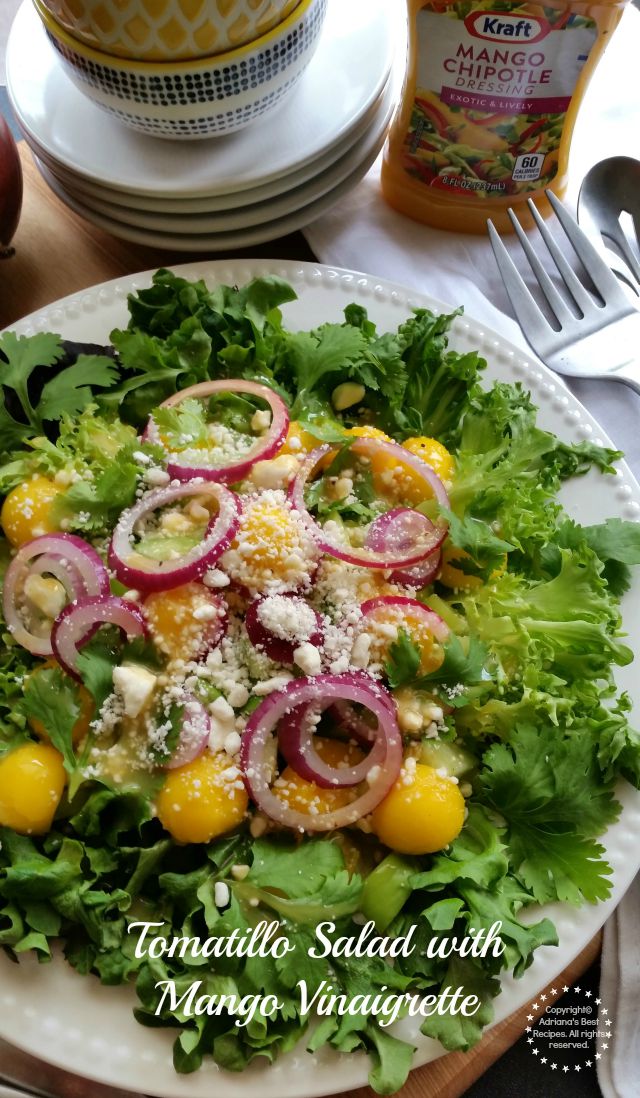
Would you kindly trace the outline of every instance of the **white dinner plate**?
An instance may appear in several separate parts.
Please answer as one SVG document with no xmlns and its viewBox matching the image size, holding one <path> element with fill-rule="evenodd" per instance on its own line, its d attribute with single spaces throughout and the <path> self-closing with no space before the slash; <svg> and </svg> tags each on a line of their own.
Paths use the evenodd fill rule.
<svg viewBox="0 0 640 1098">
<path fill-rule="evenodd" d="M 59 63 L 30 0 L 25 0 L 14 21 L 7 49 L 7 88 L 20 128 L 35 139 L 49 155 L 83 177 L 110 188 L 167 197 L 206 196 L 236 192 L 261 185 L 294 172 L 326 152 L 347 136 L 381 93 L 392 64 L 399 14 L 396 5 L 383 0 L 331 0 L 317 51 L 295 89 L 278 109 L 236 134 L 195 142 L 171 142 L 136 133 L 98 108 L 69 79 Z"/>
<path fill-rule="evenodd" d="M 227 252 L 233 249 L 253 246 L 304 228 L 328 211 L 344 195 L 357 185 L 374 162 L 383 145 L 387 126 L 393 112 L 393 102 L 389 107 L 385 123 L 369 144 L 366 154 L 342 181 L 320 197 L 282 216 L 265 220 L 254 226 L 208 234 L 164 231 L 129 224 L 100 212 L 70 193 L 50 171 L 36 159 L 36 164 L 44 179 L 61 200 L 82 217 L 115 236 L 136 243 L 156 248 L 193 253 Z"/>
<path fill-rule="evenodd" d="M 43 176 L 62 198 L 68 196 L 78 202 L 79 206 L 117 222 L 147 231 L 188 235 L 216 234 L 241 231 L 256 226 L 277 225 L 279 220 L 305 208 L 331 192 L 335 197 L 338 186 L 358 173 L 361 178 L 363 166 L 369 167 L 381 147 L 396 100 L 395 90 L 391 87 L 380 103 L 378 112 L 364 136 L 338 161 L 302 186 L 268 200 L 230 210 L 205 214 L 172 214 L 131 209 L 81 194 L 74 186 L 59 177 L 54 169 L 36 161 Z"/>
<path fill-rule="evenodd" d="M 247 207 L 287 193 L 315 178 L 347 154 L 378 121 L 384 97 L 389 93 L 391 80 L 395 83 L 395 95 L 397 101 L 401 76 L 399 68 L 395 65 L 378 98 L 345 137 L 335 145 L 297 170 L 260 186 L 226 194 L 201 197 L 169 198 L 152 195 L 139 195 L 103 186 L 78 175 L 61 162 L 50 156 L 31 134 L 26 134 L 25 139 L 38 159 L 46 165 L 68 191 L 75 194 L 83 201 L 91 199 L 129 210 L 173 214 L 207 214 Z"/>
<path fill-rule="evenodd" d="M 60 958 L 45 966 L 24 955 L 18 966 L 0 954 L 0 1036 L 37 1057 L 100 1082 L 164 1098 L 310 1098 L 365 1085 L 370 1064 L 363 1053 L 337 1054 L 326 1048 L 310 1057 L 302 1043 L 271 1066 L 257 1061 L 243 1074 L 225 1073 L 209 1059 L 197 1073 L 186 1076 L 173 1073 L 171 1047 L 175 1032 L 138 1026 L 130 1012 L 137 998 L 131 987 L 103 987 L 96 978 L 80 976 Z M 381 279 L 318 265 L 249 260 L 196 263 L 175 268 L 185 278 L 203 278 L 209 283 L 241 284 L 259 275 L 278 274 L 293 284 L 299 299 L 282 307 L 286 326 L 310 328 L 341 319 L 346 305 L 354 300 L 367 308 L 380 330 L 393 329 L 417 306 L 449 311 L 450 306 Z M 506 976 L 495 1004 L 495 1023 L 527 1003 L 584 948 L 624 894 L 639 867 L 640 794 L 623 781 L 616 792 L 623 806 L 621 815 L 602 839 L 613 873 L 612 895 L 605 903 L 577 908 L 557 903 L 529 910 L 530 918 L 547 915 L 555 922 L 560 946 L 538 948 L 532 965 L 519 980 Z M 570 443 L 589 438 L 607 442 L 596 422 L 548 369 L 531 364 L 519 350 L 468 317 L 454 320 L 451 345 L 462 353 L 476 348 L 488 361 L 486 380 L 522 381 L 539 407 L 539 424 Z M 110 282 L 68 297 L 22 320 L 14 328 L 24 334 L 50 329 L 76 341 L 106 341 L 112 328 L 127 324 L 126 294 L 151 283 L 151 272 Z M 594 473 L 566 482 L 562 499 L 570 516 L 585 524 L 601 522 L 604 516 L 639 519 L 640 489 L 624 463 L 615 478 Z M 636 572 L 631 590 L 624 596 L 622 610 L 630 647 L 640 651 L 640 619 L 634 611 L 640 597 L 640 575 Z M 416 1033 L 416 1066 L 443 1055 L 441 1045 Z M 639 706 L 640 679 L 633 665 L 619 669 L 618 682 Z"/>
</svg>

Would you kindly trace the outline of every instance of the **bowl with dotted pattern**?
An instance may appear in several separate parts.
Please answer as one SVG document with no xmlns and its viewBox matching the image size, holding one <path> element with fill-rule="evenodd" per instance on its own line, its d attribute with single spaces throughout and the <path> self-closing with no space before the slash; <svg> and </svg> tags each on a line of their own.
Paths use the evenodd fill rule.
<svg viewBox="0 0 640 1098">
<path fill-rule="evenodd" d="M 229 51 L 268 34 L 294 10 L 300 0 L 43 0 L 43 4 L 60 26 L 77 40 L 94 49 L 119 57 L 147 61 L 177 61 L 209 56 Z"/>
<path fill-rule="evenodd" d="M 256 121 L 279 105 L 295 86 L 311 60 L 318 44 L 326 14 L 328 0 L 301 0 L 290 15 L 268 34 L 232 51 L 207 58 L 176 62 L 147 62 L 118 58 L 93 49 L 77 41 L 54 19 L 42 0 L 33 0 L 47 35 L 65 70 L 77 87 L 100 108 L 135 130 L 156 137 L 183 140 L 195 140 L 236 132 Z"/>
</svg>

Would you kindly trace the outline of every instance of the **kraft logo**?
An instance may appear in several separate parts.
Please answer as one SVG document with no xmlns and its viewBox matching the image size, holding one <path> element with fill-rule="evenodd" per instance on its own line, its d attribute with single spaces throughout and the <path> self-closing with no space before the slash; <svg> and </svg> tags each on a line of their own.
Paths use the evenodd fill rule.
<svg viewBox="0 0 640 1098">
<path fill-rule="evenodd" d="M 545 37 L 551 29 L 550 25 L 545 19 L 534 16 L 522 16 L 505 12 L 477 11 L 468 14 L 464 21 L 467 29 L 472 36 L 484 39 L 506 43 L 536 43 Z"/>
</svg>

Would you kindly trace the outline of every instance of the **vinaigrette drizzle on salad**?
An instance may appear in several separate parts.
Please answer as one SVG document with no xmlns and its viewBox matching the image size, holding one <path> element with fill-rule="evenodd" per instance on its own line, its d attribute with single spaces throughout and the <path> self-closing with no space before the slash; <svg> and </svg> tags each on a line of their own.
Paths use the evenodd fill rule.
<svg viewBox="0 0 640 1098">
<path fill-rule="evenodd" d="M 201 974 L 194 959 L 134 957 L 126 926 L 144 911 L 170 935 L 217 935 L 275 918 L 301 950 L 318 920 L 335 918 L 337 933 L 357 936 L 364 918 L 395 937 L 417 922 L 419 942 L 501 922 L 505 956 L 445 959 L 419 952 L 390 968 L 381 959 L 333 966 L 330 979 L 348 993 L 360 978 L 418 992 L 454 986 L 473 987 L 484 1005 L 476 1018 L 429 1017 L 422 1029 L 449 1048 L 469 1048 L 489 1020 L 502 966 L 522 974 L 538 946 L 556 942 L 552 923 L 520 924 L 517 911 L 537 901 L 595 902 L 609 894 L 609 870 L 596 837 L 619 813 L 612 786 L 619 773 L 639 785 L 638 735 L 627 725 L 628 700 L 617 696 L 610 668 L 633 658 L 619 637 L 618 599 L 629 585 L 629 565 L 640 561 L 639 527 L 616 520 L 584 528 L 565 517 L 556 497 L 561 481 L 595 466 L 609 474 L 617 454 L 590 444 L 567 445 L 537 427 L 529 395 L 517 385 L 480 386 L 481 358 L 447 349 L 448 318 L 420 309 L 394 333 L 379 334 L 360 306 L 311 332 L 287 332 L 278 307 L 295 294 L 276 277 L 212 290 L 160 270 L 151 288 L 131 297 L 129 328 L 111 333 L 116 356 L 75 348 L 69 360 L 58 336 L 0 337 L 6 447 L 1 469 L 4 647 L 0 667 L 0 941 L 14 956 L 31 949 L 45 960 L 59 937 L 70 964 L 111 984 L 136 978 L 139 1022 L 179 1026 L 174 1056 L 177 1071 L 195 1070 L 207 1052 L 231 1071 L 293 1046 L 308 1028 L 292 997 L 296 973 L 265 959 L 228 970 L 218 958 L 206 974 L 212 986 L 231 978 L 238 990 L 273 986 L 286 1008 L 255 1032 L 239 1033 L 232 1017 L 189 1020 L 155 1012 L 157 980 Z M 354 1023 L 331 1018 L 308 1038 L 308 1047 L 366 1048 L 374 1059 L 370 1082 L 383 1093 L 402 1085 L 413 1049 L 364 1015 Z M 311 981 L 327 978 L 327 962 L 316 962 Z"/>
</svg>

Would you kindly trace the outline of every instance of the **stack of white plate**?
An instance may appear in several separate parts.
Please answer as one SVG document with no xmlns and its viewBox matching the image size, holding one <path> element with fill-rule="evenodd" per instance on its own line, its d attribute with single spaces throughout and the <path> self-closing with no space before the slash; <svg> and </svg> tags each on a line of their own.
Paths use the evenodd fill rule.
<svg viewBox="0 0 640 1098">
<path fill-rule="evenodd" d="M 238 133 L 196 142 L 171 142 L 136 133 L 102 111 L 81 93 L 65 74 L 30 1 L 25 0 L 12 27 L 7 53 L 7 86 L 17 121 L 34 154 L 42 176 L 61 199 L 82 216 L 115 235 L 141 244 L 193 252 L 213 252 L 255 245 L 303 227 L 326 211 L 365 174 L 380 150 L 399 93 L 398 66 L 392 66 L 398 35 L 398 8 L 386 0 L 331 0 L 318 50 L 296 88 L 277 110 Z"/>
</svg>

